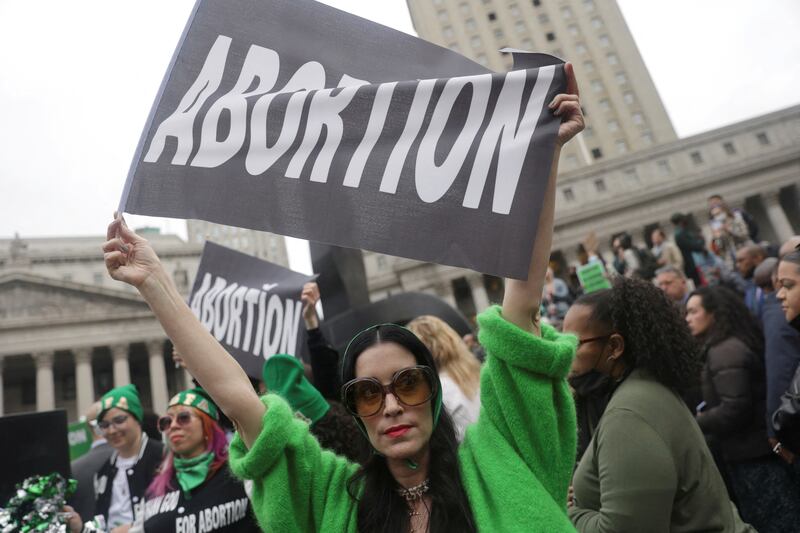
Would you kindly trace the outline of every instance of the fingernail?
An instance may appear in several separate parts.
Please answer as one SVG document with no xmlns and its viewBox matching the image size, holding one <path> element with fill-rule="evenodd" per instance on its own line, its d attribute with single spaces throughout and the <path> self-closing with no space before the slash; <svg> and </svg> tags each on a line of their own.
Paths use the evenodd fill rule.
<svg viewBox="0 0 800 533">
<path fill-rule="evenodd" d="M 550 102 L 548 106 L 549 108 L 553 108 L 555 106 L 555 102 L 554 100 Z"/>
</svg>

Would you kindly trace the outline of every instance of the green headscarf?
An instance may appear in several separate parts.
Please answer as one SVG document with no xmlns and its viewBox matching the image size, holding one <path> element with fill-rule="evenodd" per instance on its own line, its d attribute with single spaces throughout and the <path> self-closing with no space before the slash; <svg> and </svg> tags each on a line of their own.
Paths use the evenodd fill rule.
<svg viewBox="0 0 800 533">
<path fill-rule="evenodd" d="M 117 408 L 125 411 L 133 415 L 141 424 L 143 417 L 143 411 L 137 387 L 133 384 L 123 386 L 112 389 L 103 395 L 100 401 L 102 410 L 98 413 L 97 420 L 101 420 L 106 412 L 113 408 Z"/>
<path fill-rule="evenodd" d="M 263 367 L 262 376 L 268 392 L 275 392 L 286 400 L 294 411 L 309 419 L 312 425 L 323 417 L 331 407 L 321 394 L 306 378 L 302 362 L 293 356 L 284 354 L 277 354 L 267 359 Z"/>
</svg>

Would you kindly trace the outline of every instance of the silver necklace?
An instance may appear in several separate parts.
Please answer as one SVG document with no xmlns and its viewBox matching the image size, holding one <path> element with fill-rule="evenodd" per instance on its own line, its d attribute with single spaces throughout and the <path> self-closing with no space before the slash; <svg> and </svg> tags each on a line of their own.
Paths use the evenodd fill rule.
<svg viewBox="0 0 800 533">
<path fill-rule="evenodd" d="M 410 503 L 421 498 L 425 494 L 429 491 L 429 480 L 425 479 L 423 482 L 415 486 L 407 488 L 400 488 L 396 489 L 398 494 Z"/>
</svg>

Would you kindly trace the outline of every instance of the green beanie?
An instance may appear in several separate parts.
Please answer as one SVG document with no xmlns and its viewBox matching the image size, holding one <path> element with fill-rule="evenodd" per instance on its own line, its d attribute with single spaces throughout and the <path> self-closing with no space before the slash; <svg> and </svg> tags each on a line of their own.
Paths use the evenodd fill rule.
<svg viewBox="0 0 800 533">
<path fill-rule="evenodd" d="M 215 420 L 219 420 L 218 409 L 216 405 L 205 390 L 199 387 L 194 388 L 182 391 L 175 395 L 169 402 L 169 407 L 180 405 L 191 406 L 205 413 Z"/>
<path fill-rule="evenodd" d="M 106 412 L 113 408 L 118 408 L 130 413 L 141 423 L 143 418 L 143 411 L 137 387 L 133 383 L 112 389 L 103 395 L 100 401 L 102 410 L 98 413 L 97 420 L 101 420 Z"/>
<path fill-rule="evenodd" d="M 302 362 L 293 356 L 284 354 L 276 354 L 267 359 L 263 367 L 262 376 L 268 392 L 273 392 L 286 399 L 292 409 L 310 420 L 311 425 L 315 423 L 325 415 L 330 408 L 328 403 L 317 389 L 306 379 Z"/>
</svg>

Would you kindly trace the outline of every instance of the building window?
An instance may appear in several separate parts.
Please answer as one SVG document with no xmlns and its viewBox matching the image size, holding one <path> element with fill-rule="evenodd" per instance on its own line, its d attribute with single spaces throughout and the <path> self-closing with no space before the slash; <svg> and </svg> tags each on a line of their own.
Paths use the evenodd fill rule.
<svg viewBox="0 0 800 533">
<path fill-rule="evenodd" d="M 598 40 L 599 40 L 600 45 L 603 47 L 609 47 L 610 45 L 610 40 L 608 36 L 609 35 L 601 35 Z"/>
<path fill-rule="evenodd" d="M 596 79 L 591 81 L 591 86 L 593 91 L 596 92 L 602 92 L 604 89 L 604 87 L 601 80 Z"/>
<path fill-rule="evenodd" d="M 472 38 L 471 36 L 470 42 L 471 46 L 475 49 L 479 49 L 482 45 L 481 39 L 477 36 L 473 36 Z"/>
<path fill-rule="evenodd" d="M 619 154 L 623 154 L 627 152 L 628 150 L 627 142 L 622 139 L 618 139 L 615 143 L 618 155 Z"/>
<path fill-rule="evenodd" d="M 765 146 L 770 144 L 770 141 L 768 136 L 766 132 L 760 132 L 756 134 L 756 137 L 760 145 Z"/>
<path fill-rule="evenodd" d="M 694 151 L 690 153 L 690 155 L 691 159 L 694 164 L 698 165 L 703 163 L 703 159 L 701 153 L 698 151 Z"/>
<path fill-rule="evenodd" d="M 594 63 L 591 61 L 586 61 L 583 63 L 584 69 L 588 72 L 592 72 L 595 70 Z"/>
<path fill-rule="evenodd" d="M 454 32 L 452 27 L 448 26 L 447 26 L 443 28 L 442 33 L 443 37 L 447 40 L 451 40 L 454 36 Z"/>
<path fill-rule="evenodd" d="M 590 11 L 594 11 L 595 7 L 594 1 L 592 0 L 584 0 L 584 5 L 586 10 L 592 12 Z"/>
<path fill-rule="evenodd" d="M 607 99 L 601 99 L 599 102 L 599 107 L 604 111 L 609 111 L 610 109 L 610 101 Z"/>
<path fill-rule="evenodd" d="M 535 7 L 539 7 L 541 5 L 541 1 L 539 0 L 532 0 L 532 5 Z"/>
<path fill-rule="evenodd" d="M 379 270 L 385 270 L 387 266 L 387 262 L 386 257 L 382 255 L 378 255 L 376 259 L 377 266 Z"/>
<path fill-rule="evenodd" d="M 502 39 L 504 38 L 504 34 L 502 30 L 498 28 L 494 30 L 494 35 L 496 39 Z"/>
<path fill-rule="evenodd" d="M 543 13 L 538 16 L 538 19 L 541 24 L 545 24 L 549 23 L 549 16 L 546 14 Z"/>
<path fill-rule="evenodd" d="M 635 103 L 635 97 L 633 92 L 629 91 L 628 91 L 624 93 L 623 94 L 623 99 L 626 104 L 631 105 Z"/>
<path fill-rule="evenodd" d="M 585 44 L 581 43 L 577 43 L 575 46 L 576 52 L 579 54 L 585 54 L 587 51 Z"/>
<path fill-rule="evenodd" d="M 568 27 L 568 31 L 571 35 L 576 36 L 580 34 L 579 29 L 577 25 L 575 24 L 570 24 Z"/>
<path fill-rule="evenodd" d="M 627 186 L 632 187 L 638 187 L 641 183 L 638 173 L 636 168 L 630 168 L 623 171 L 624 179 Z"/>
<path fill-rule="evenodd" d="M 532 40 L 528 38 L 524 38 L 521 43 L 523 48 L 529 51 L 533 51 L 534 46 Z"/>
<path fill-rule="evenodd" d="M 601 159 L 602 157 L 602 150 L 599 148 L 594 148 L 590 151 L 594 159 Z"/>
<path fill-rule="evenodd" d="M 517 21 L 515 24 L 515 29 L 518 34 L 525 34 L 527 33 L 527 29 L 525 24 L 521 21 Z"/>
<path fill-rule="evenodd" d="M 583 132 L 584 137 L 588 139 L 588 138 L 592 138 L 594 135 L 594 131 L 593 127 L 589 126 L 586 126 Z"/>
<path fill-rule="evenodd" d="M 652 134 L 650 132 L 646 132 L 642 134 L 642 139 L 645 145 L 652 145 L 654 141 Z"/>
<path fill-rule="evenodd" d="M 644 123 L 644 119 L 642 114 L 637 112 L 632 114 L 632 120 L 634 124 L 639 125 L 643 124 Z"/>
<path fill-rule="evenodd" d="M 462 14 L 462 15 L 466 15 L 465 16 L 470 14 L 470 8 L 468 4 L 466 2 L 462 2 L 459 7 Z"/>
<path fill-rule="evenodd" d="M 73 280 L 73 275 L 68 273 L 69 274 L 66 274 L 62 275 L 62 280 L 68 282 Z"/>
<path fill-rule="evenodd" d="M 466 30 L 472 32 L 476 30 L 477 26 L 475 20 L 472 18 L 470 18 L 465 21 L 465 26 Z"/>
<path fill-rule="evenodd" d="M 617 120 L 609 120 L 608 123 L 608 130 L 611 132 L 617 132 L 619 129 L 619 124 Z"/>
<path fill-rule="evenodd" d="M 562 191 L 564 197 L 566 201 L 571 202 L 575 200 L 575 195 L 573 190 L 569 187 L 565 187 Z"/>
<path fill-rule="evenodd" d="M 606 191 L 606 186 L 605 182 L 603 178 L 599 178 L 595 180 L 594 179 L 594 184 L 596 191 L 601 193 Z"/>
<path fill-rule="evenodd" d="M 564 6 L 566 7 L 562 7 L 561 12 L 563 18 L 566 19 L 571 19 L 573 15 L 571 8 Z"/>
<path fill-rule="evenodd" d="M 626 84 L 628 80 L 626 74 L 623 72 L 617 72 L 615 75 L 616 82 L 620 85 Z"/>
<path fill-rule="evenodd" d="M 442 4 L 443 2 L 443 0 L 434 0 L 433 3 L 438 6 Z"/>
<path fill-rule="evenodd" d="M 555 33 L 553 32 L 549 32 L 547 33 L 546 34 L 546 38 L 548 42 L 551 42 L 555 40 L 556 38 Z"/>
<path fill-rule="evenodd" d="M 497 17 L 495 13 L 493 12 L 489 12 L 487 16 L 488 16 L 489 21 L 491 21 L 493 22 L 497 20 Z"/>
<path fill-rule="evenodd" d="M 438 15 L 438 20 L 443 23 L 448 23 L 449 21 L 449 17 L 447 12 L 443 10 L 438 12 L 437 17 Z"/>
<path fill-rule="evenodd" d="M 511 15 L 515 17 L 519 17 L 521 13 L 519 7 L 515 4 L 513 4 L 509 6 L 509 11 Z"/>
<path fill-rule="evenodd" d="M 732 142 L 726 142 L 722 144 L 725 151 L 727 155 L 733 155 L 737 153 L 736 149 Z"/>
<path fill-rule="evenodd" d="M 103 282 L 105 277 L 103 273 L 99 273 L 95 272 L 93 275 L 93 283 L 96 285 L 101 285 Z"/>
<path fill-rule="evenodd" d="M 660 176 L 668 176 L 671 172 L 671 168 L 667 160 L 658 160 L 657 165 L 658 171 Z"/>
<path fill-rule="evenodd" d="M 578 161 L 577 157 L 573 154 L 568 154 L 566 157 L 567 168 L 571 169 L 577 167 Z"/>
<path fill-rule="evenodd" d="M 603 22 L 601 18 L 599 17 L 594 17 L 591 19 L 591 23 L 594 28 L 598 29 L 603 27 Z"/>
<path fill-rule="evenodd" d="M 488 59 L 486 55 L 482 54 L 480 54 L 479 56 L 478 54 L 477 60 L 481 65 L 486 66 L 488 65 Z"/>
<path fill-rule="evenodd" d="M 609 53 L 608 55 L 607 53 L 607 60 L 609 65 L 616 65 L 620 62 L 617 55 L 613 53 Z"/>
</svg>

